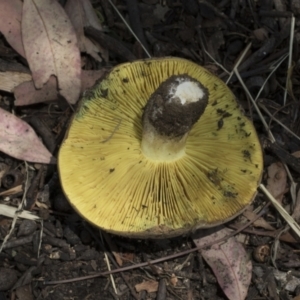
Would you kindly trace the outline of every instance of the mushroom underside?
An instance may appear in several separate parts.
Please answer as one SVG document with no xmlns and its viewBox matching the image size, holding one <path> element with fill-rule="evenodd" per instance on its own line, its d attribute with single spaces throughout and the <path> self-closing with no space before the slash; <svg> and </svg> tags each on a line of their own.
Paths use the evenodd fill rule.
<svg viewBox="0 0 300 300">
<path fill-rule="evenodd" d="M 105 230 L 122 235 L 137 237 L 156 237 L 173 236 L 187 232 L 195 228 L 214 226 L 232 218 L 249 205 L 255 195 L 262 171 L 262 154 L 259 142 L 253 125 L 242 113 L 232 93 L 223 82 L 198 65 L 183 59 L 165 58 L 125 64 L 117 67 L 83 100 L 73 120 L 67 136 L 59 152 L 59 167 L 62 186 L 66 195 L 73 206 L 85 219 Z M 161 83 L 173 74 L 187 74 L 199 81 L 209 90 L 209 101 L 204 113 L 194 126 L 187 137 L 184 155 L 178 159 L 165 162 L 151 160 L 145 156 L 141 150 L 142 126 L 142 113 L 148 99 Z"/>
</svg>

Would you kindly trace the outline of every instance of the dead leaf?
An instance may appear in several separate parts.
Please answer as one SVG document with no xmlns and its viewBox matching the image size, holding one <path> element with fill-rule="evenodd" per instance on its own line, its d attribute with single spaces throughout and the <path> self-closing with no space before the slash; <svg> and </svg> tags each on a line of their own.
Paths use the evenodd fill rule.
<svg viewBox="0 0 300 300">
<path fill-rule="evenodd" d="M 231 237 L 224 242 L 215 244 L 210 247 L 206 250 L 199 250 L 205 260 L 212 269 L 218 281 L 218 282 L 226 296 L 231 300 L 243 300 L 246 298 L 249 285 L 251 281 L 252 264 L 243 246 L 236 241 L 235 237 Z M 216 228 L 206 230 L 202 230 L 194 234 L 193 240 L 197 247 L 204 247 L 208 244 L 219 239 L 229 235 L 231 231 L 224 227 L 220 226 Z"/>
<path fill-rule="evenodd" d="M 263 41 L 267 39 L 268 37 L 268 32 L 265 28 L 261 27 L 263 28 L 260 28 L 253 30 L 253 34 L 256 39 L 260 41 Z"/>
<path fill-rule="evenodd" d="M 1 151 L 13 157 L 18 159 L 32 162 L 45 163 L 53 163 L 55 160 L 36 135 L 34 131 L 28 124 L 12 114 L 0 108 L 0 151 Z"/>
<path fill-rule="evenodd" d="M 300 221 L 300 192 L 299 190 L 297 194 L 295 206 L 293 211 L 292 216 L 299 225 Z"/>
<path fill-rule="evenodd" d="M 15 218 L 13 217 L 17 214 L 19 218 L 21 218 L 31 220 L 40 220 L 40 218 L 36 215 L 29 211 L 25 210 L 20 211 L 18 208 L 11 206 L 6 205 L 4 204 L 0 204 L 0 215 L 2 215 L 11 218 Z"/>
<path fill-rule="evenodd" d="M 16 291 L 16 296 L 19 298 L 17 299 L 28 300 L 34 300 L 32 293 L 32 289 L 30 284 L 28 284 L 17 288 Z"/>
<path fill-rule="evenodd" d="M 23 192 L 23 188 L 22 185 L 17 185 L 19 186 L 16 186 L 7 190 L 5 190 L 1 192 L 0 191 L 0 196 L 7 196 L 16 195 L 18 193 Z"/>
<path fill-rule="evenodd" d="M 122 259 L 123 261 L 132 262 L 134 261 L 135 256 L 134 252 L 124 252 L 123 250 L 121 257 L 122 255 Z"/>
<path fill-rule="evenodd" d="M 257 214 L 252 211 L 251 211 L 248 209 L 244 211 L 243 214 L 249 221 L 256 219 L 253 223 L 254 226 L 263 228 L 267 230 L 274 230 L 276 229 L 272 226 L 266 221 L 261 217 L 260 216 L 257 220 Z"/>
<path fill-rule="evenodd" d="M 84 27 L 86 27 L 90 26 L 96 29 L 101 30 L 103 29 L 99 20 L 91 3 L 89 0 L 81 0 L 82 2 L 83 8 L 86 16 L 85 20 Z"/>
<path fill-rule="evenodd" d="M 295 151 L 297 152 L 294 152 L 291 154 L 297 158 L 300 158 L 300 151 Z"/>
<path fill-rule="evenodd" d="M 151 280 L 149 281 L 143 281 L 142 283 L 134 285 L 137 292 L 139 292 L 145 290 L 149 293 L 153 292 L 157 292 L 159 283 L 156 281 Z"/>
<path fill-rule="evenodd" d="M 57 81 L 54 76 L 51 76 L 45 85 L 40 89 L 36 89 L 32 80 L 28 82 L 24 82 L 18 86 L 14 89 L 15 102 L 13 103 L 17 106 L 20 106 L 34 104 L 38 103 L 45 102 L 53 101 L 58 99 Z"/>
<path fill-rule="evenodd" d="M 101 47 L 97 47 L 97 44 L 94 43 L 88 38 L 84 35 L 84 28 L 85 24 L 92 26 L 97 29 L 102 30 L 102 27 L 97 17 L 91 4 L 88 0 L 68 0 L 65 6 L 65 10 L 69 17 L 73 25 L 76 32 L 79 46 L 81 52 L 85 52 L 89 54 L 96 60 L 100 62 L 103 60 L 98 54 L 100 51 L 101 53 L 105 50 Z"/>
<path fill-rule="evenodd" d="M 25 82 L 21 84 L 14 89 L 15 102 L 13 103 L 17 106 L 29 105 L 38 103 L 45 102 L 53 101 L 58 99 L 58 95 L 57 82 L 55 77 L 51 76 L 48 82 L 44 85 L 42 89 L 37 90 L 34 85 L 33 81 Z M 90 88 L 94 85 L 96 81 L 103 77 L 106 73 L 108 69 L 101 69 L 103 70 L 91 71 L 85 71 L 84 69 L 81 75 L 82 79 L 82 92 Z"/>
<path fill-rule="evenodd" d="M 172 285 L 172 286 L 176 287 L 178 282 L 178 279 L 176 275 L 174 274 L 173 273 L 169 281 Z"/>
<path fill-rule="evenodd" d="M 25 57 L 25 53 L 22 40 L 21 31 L 22 6 L 22 2 L 19 0 L 0 0 L 0 30 L 3 34 L 8 42 L 21 56 Z"/>
<path fill-rule="evenodd" d="M 267 168 L 268 172 L 268 176 L 267 185 L 266 187 L 268 190 L 276 200 L 280 203 L 282 203 L 282 200 L 285 193 L 288 192 L 287 185 L 287 174 L 285 169 L 282 163 L 281 162 L 277 162 L 272 164 Z"/>
<path fill-rule="evenodd" d="M 8 92 L 13 92 L 14 88 L 21 84 L 22 83 L 27 81 L 31 81 L 32 77 L 30 74 L 18 72 L 13 72 L 10 71 L 6 72 L 0 72 L 0 90 Z"/>
<path fill-rule="evenodd" d="M 293 292 L 295 291 L 296 287 L 300 285 L 300 278 L 298 278 L 295 276 L 294 276 L 288 272 L 283 272 L 276 269 L 271 270 L 273 271 L 275 278 L 278 282 L 286 291 Z"/>
<path fill-rule="evenodd" d="M 23 42 L 27 59 L 31 70 L 34 83 L 36 88 L 39 89 L 46 83 L 51 75 L 56 75 L 61 95 L 65 97 L 68 102 L 72 104 L 76 103 L 79 98 L 81 86 L 81 82 L 80 78 L 81 70 L 80 54 L 74 29 L 69 19 L 64 10 L 57 1 L 47 0 L 24 0 L 23 8 L 22 27 Z"/>
</svg>

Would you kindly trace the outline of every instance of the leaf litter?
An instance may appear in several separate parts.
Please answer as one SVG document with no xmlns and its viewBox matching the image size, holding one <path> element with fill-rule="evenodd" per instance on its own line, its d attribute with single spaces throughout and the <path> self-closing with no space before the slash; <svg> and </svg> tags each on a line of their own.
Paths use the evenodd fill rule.
<svg viewBox="0 0 300 300">
<path fill-rule="evenodd" d="M 218 227 L 214 229 L 202 230 L 192 236 L 194 242 L 197 247 L 204 248 L 200 252 L 203 257 L 213 271 L 219 283 L 228 299 L 233 300 L 244 300 L 247 296 L 248 288 L 250 284 L 251 280 L 252 263 L 242 244 L 237 241 L 235 237 L 231 237 L 225 241 L 220 243 L 216 243 L 206 249 L 206 245 L 223 238 L 229 235 L 231 232 L 228 228 L 222 227 Z"/>
<path fill-rule="evenodd" d="M 80 94 L 81 86 L 80 73 L 81 75 L 81 65 L 80 54 L 77 43 L 77 38 L 73 27 L 67 15 L 64 10 L 58 2 L 49 0 L 24 0 L 22 20 L 22 34 L 26 57 L 32 72 L 33 80 L 37 89 L 40 89 L 48 80 L 51 75 L 56 75 L 60 94 L 66 98 L 69 103 L 74 104 L 77 102 Z"/>
<path fill-rule="evenodd" d="M 32 162 L 43 163 L 55 163 L 56 159 L 52 155 L 43 145 L 39 138 L 36 135 L 33 129 L 25 122 L 15 116 L 0 108 L 0 118 L 1 122 L 0 131 L 0 151 L 6 153 L 15 158 Z"/>
</svg>

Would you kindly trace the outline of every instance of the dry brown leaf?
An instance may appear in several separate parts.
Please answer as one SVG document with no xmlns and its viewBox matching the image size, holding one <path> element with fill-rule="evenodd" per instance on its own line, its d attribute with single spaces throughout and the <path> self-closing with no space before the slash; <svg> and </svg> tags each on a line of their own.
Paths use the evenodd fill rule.
<svg viewBox="0 0 300 300">
<path fill-rule="evenodd" d="M 20 106 L 33 104 L 57 100 L 58 97 L 57 82 L 56 78 L 53 76 L 51 76 L 45 85 L 40 89 L 36 89 L 32 80 L 28 82 L 24 82 L 18 86 L 14 89 L 15 102 L 14 103 L 16 106 Z"/>
<path fill-rule="evenodd" d="M 151 280 L 149 281 L 143 281 L 142 283 L 134 285 L 137 292 L 139 292 L 145 290 L 149 293 L 153 292 L 157 292 L 159 283 L 156 281 Z"/>
<path fill-rule="evenodd" d="M 282 201 L 284 194 L 288 191 L 287 186 L 287 174 L 285 169 L 282 163 L 281 162 L 277 162 L 272 164 L 268 167 L 268 173 L 267 188 L 268 190 L 276 200 L 280 203 L 282 203 Z"/>
<path fill-rule="evenodd" d="M 33 81 L 25 82 L 21 84 L 14 89 L 15 103 L 13 103 L 17 106 L 21 106 L 35 104 L 37 103 L 53 101 L 58 99 L 58 95 L 57 82 L 55 77 L 51 76 L 48 82 L 44 85 L 42 89 L 37 90 L 34 85 Z M 95 83 L 95 82 L 101 78 L 106 74 L 107 70 L 103 69 L 104 70 L 92 71 L 83 71 L 81 75 L 82 79 L 82 93 L 87 89 L 91 88 Z"/>
<path fill-rule="evenodd" d="M 0 108 L 0 150 L 8 155 L 18 159 L 32 162 L 45 163 L 51 163 L 55 162 L 55 160 L 36 135 L 34 131 L 27 123 L 6 111 Z"/>
<path fill-rule="evenodd" d="M 61 95 L 65 97 L 69 103 L 74 104 L 79 98 L 81 87 L 81 69 L 80 54 L 74 29 L 69 19 L 64 10 L 57 1 L 45 0 L 24 0 L 23 8 L 22 27 L 23 40 L 26 56 L 31 70 L 34 83 L 37 89 L 42 88 L 51 75 L 56 75 Z"/>
<path fill-rule="evenodd" d="M 211 267 L 218 281 L 218 282 L 226 296 L 231 300 L 243 300 L 246 298 L 249 285 L 251 281 L 252 264 L 243 246 L 236 241 L 235 237 L 232 237 L 223 242 L 215 244 L 211 246 L 206 250 L 199 250 L 205 260 Z M 213 242 L 229 235 L 232 231 L 222 226 L 216 228 L 199 231 L 192 236 L 193 240 L 197 247 L 205 248 L 205 246 Z"/>
<path fill-rule="evenodd" d="M 21 56 L 25 57 L 25 53 L 22 40 L 21 31 L 22 6 L 22 2 L 19 0 L 0 0 L 0 30 L 3 34 L 8 42 Z"/>
<path fill-rule="evenodd" d="M 25 284 L 27 285 L 23 285 L 17 288 L 16 289 L 16 293 L 17 299 L 28 300 L 33 300 L 34 298 L 32 293 L 32 289 L 31 284 Z"/>
<path fill-rule="evenodd" d="M 178 277 L 174 274 L 172 274 L 171 278 L 169 279 L 171 280 L 169 280 L 172 285 L 172 286 L 176 287 L 178 282 Z"/>
<path fill-rule="evenodd" d="M 0 90 L 8 92 L 13 92 L 14 88 L 21 84 L 21 83 L 32 80 L 32 76 L 30 74 L 18 72 L 13 72 L 9 71 L 7 72 L 0 72 Z"/>
<path fill-rule="evenodd" d="M 263 228 L 267 230 L 274 230 L 276 229 L 272 226 L 261 217 L 257 219 L 257 214 L 249 210 L 245 210 L 243 214 L 249 221 L 256 219 L 253 223 L 254 226 Z"/>
<path fill-rule="evenodd" d="M 7 196 L 14 195 L 23 191 L 23 189 L 22 185 L 17 185 L 19 186 L 16 186 L 7 190 L 5 190 L 1 192 L 0 191 L 0 196 Z"/>
<path fill-rule="evenodd" d="M 295 151 L 297 152 L 293 152 L 292 155 L 297 158 L 300 158 L 300 151 Z"/>
<path fill-rule="evenodd" d="M 96 44 L 95 44 L 84 35 L 84 27 L 86 23 L 92 23 L 94 28 L 98 29 L 102 29 L 98 19 L 89 1 L 87 0 L 68 0 L 65 6 L 65 10 L 69 17 L 75 29 L 77 36 L 79 47 L 81 51 L 89 54 L 97 61 L 101 62 L 102 60 L 98 53 L 103 51 L 103 49 L 98 48 Z"/>
<path fill-rule="evenodd" d="M 91 0 L 81 0 L 82 2 L 83 8 L 86 16 L 84 26 L 85 27 L 91 26 L 92 27 L 99 30 L 102 30 L 102 27 L 100 22 L 90 1 Z"/>
<path fill-rule="evenodd" d="M 295 206 L 293 211 L 292 216 L 299 225 L 300 221 L 300 192 L 299 190 L 297 194 Z"/>
<path fill-rule="evenodd" d="M 135 257 L 135 256 L 134 252 L 122 252 L 122 260 L 128 262 L 133 262 Z"/>
<path fill-rule="evenodd" d="M 257 40 L 262 41 L 266 40 L 268 37 L 268 31 L 264 28 L 257 28 L 259 29 L 255 29 L 253 32 L 253 34 Z"/>
</svg>

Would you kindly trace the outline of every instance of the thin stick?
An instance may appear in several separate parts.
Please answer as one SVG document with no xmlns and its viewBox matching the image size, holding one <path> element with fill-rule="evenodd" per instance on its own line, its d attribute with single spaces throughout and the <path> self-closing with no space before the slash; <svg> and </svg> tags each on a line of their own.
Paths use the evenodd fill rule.
<svg viewBox="0 0 300 300">
<path fill-rule="evenodd" d="M 300 227 L 297 223 L 288 213 L 278 202 L 271 194 L 263 184 L 260 184 L 259 187 L 272 203 L 276 209 L 281 215 L 285 220 L 298 236 L 299 238 L 300 236 Z"/>
<path fill-rule="evenodd" d="M 234 70 L 237 69 L 247 53 L 252 45 L 251 41 L 246 47 L 243 52 L 241 56 L 240 56 L 233 69 L 230 73 L 230 74 L 227 80 L 226 79 L 226 84 L 228 84 L 234 73 Z"/>
<path fill-rule="evenodd" d="M 113 8 L 122 20 L 128 29 L 134 37 L 139 43 L 149 58 L 151 58 L 151 55 L 150 54 L 140 40 L 131 28 L 130 26 L 122 15 L 119 11 L 117 7 L 115 6 L 111 0 L 109 0 L 109 2 Z"/>
<path fill-rule="evenodd" d="M 254 100 L 251 94 L 245 84 L 239 73 L 239 72 L 235 66 L 234 71 L 234 72 L 241 84 L 245 91 L 252 103 L 260 118 L 265 128 L 268 133 L 269 137 L 271 141 L 271 142 L 275 142 L 275 138 L 272 133 L 261 112 L 257 104 Z"/>
<path fill-rule="evenodd" d="M 276 63 L 275 61 L 274 67 L 272 66 L 271 68 L 272 70 L 264 82 L 264 83 L 257 94 L 255 98 L 255 101 L 257 101 L 265 86 L 267 82 L 274 72 L 278 69 L 281 64 L 288 56 L 288 54 L 283 55 Z"/>
<path fill-rule="evenodd" d="M 114 274 L 109 274 L 110 278 L 115 294 L 118 295 L 118 293 L 115 282 L 113 275 Z M 104 251 L 105 261 L 107 265 L 108 270 L 111 271 L 111 268 L 109 258 L 107 254 L 107 251 Z M 104 244 L 103 239 L 103 237 L 100 229 L 99 232 L 102 244 Z"/>
<path fill-rule="evenodd" d="M 295 22 L 295 18 L 292 14 L 291 23 L 290 37 L 289 46 L 289 55 L 288 66 L 288 70 L 286 80 L 286 85 L 284 93 L 284 98 L 283 105 L 287 104 L 286 103 L 287 94 L 288 88 L 288 84 L 290 79 L 288 75 L 290 69 L 292 64 L 293 45 L 294 37 Z"/>
<path fill-rule="evenodd" d="M 300 141 L 300 137 L 297 135 L 286 126 L 280 121 L 273 116 L 269 111 L 263 104 L 260 103 L 258 104 L 260 108 L 261 108 L 268 114 L 271 119 L 283 127 L 283 128 L 297 139 Z"/>
<path fill-rule="evenodd" d="M 29 176 L 28 165 L 25 160 L 26 173 L 26 177 L 24 191 L 23 196 L 21 202 L 18 207 L 18 208 L 15 212 L 11 226 L 9 233 L 6 235 L 0 248 L 0 253 L 1 253 L 6 243 L 10 237 L 14 229 L 19 215 L 23 210 L 23 205 L 26 199 L 26 195 L 28 190 Z"/>
<path fill-rule="evenodd" d="M 255 218 L 248 222 L 246 224 L 230 234 L 222 238 L 216 240 L 204 246 L 192 248 L 184 251 L 153 260 L 147 262 L 141 263 L 134 265 L 116 269 L 96 274 L 80 277 L 70 279 L 53 281 L 43 281 L 44 285 L 52 285 L 66 283 L 74 282 L 84 280 L 105 276 L 111 274 L 118 273 L 126 271 L 144 267 L 162 262 L 180 257 L 198 251 L 202 249 L 207 248 L 215 244 L 225 241 L 230 238 L 241 232 L 246 228 L 252 224 L 262 216 L 266 212 L 266 208 L 269 204 L 268 202 L 265 207 L 260 211 Z M 41 279 L 36 281 L 42 281 Z"/>
</svg>

